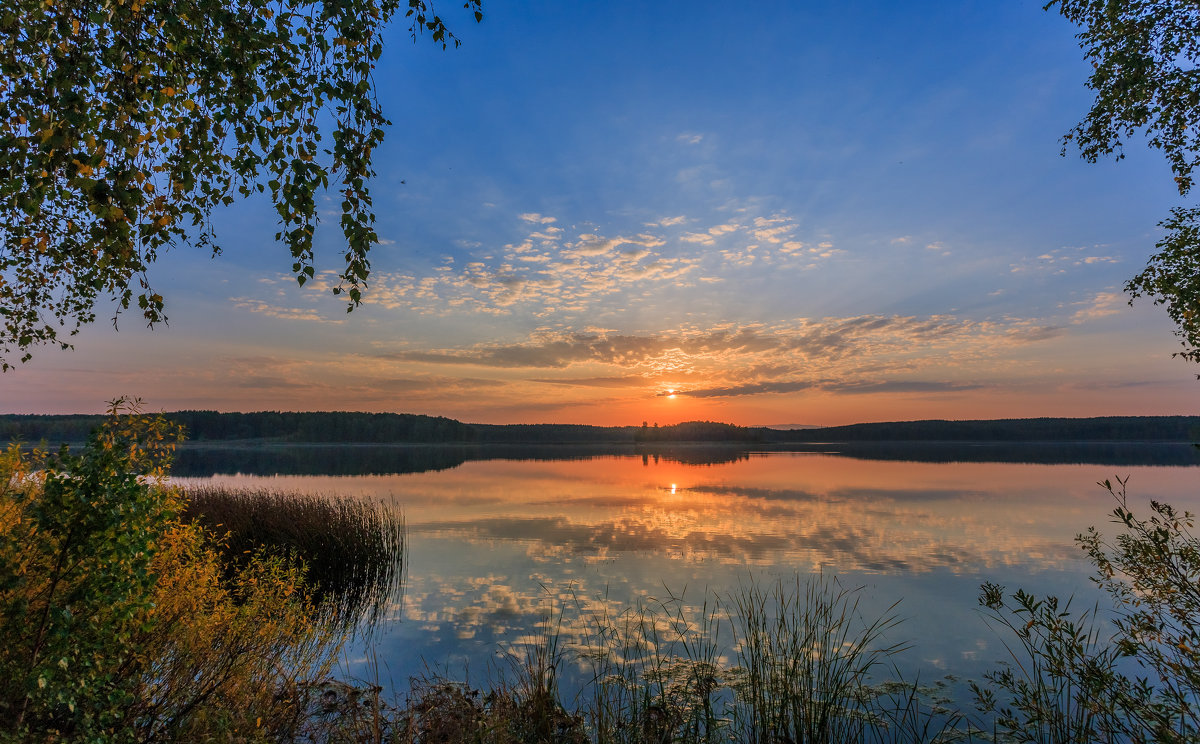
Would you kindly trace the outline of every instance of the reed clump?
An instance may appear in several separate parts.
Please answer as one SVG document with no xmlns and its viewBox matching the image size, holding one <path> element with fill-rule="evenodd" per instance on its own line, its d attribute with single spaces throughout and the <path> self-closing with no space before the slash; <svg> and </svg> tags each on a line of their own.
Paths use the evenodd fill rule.
<svg viewBox="0 0 1200 744">
<path fill-rule="evenodd" d="M 861 588 L 846 588 L 835 578 L 796 578 L 791 582 L 780 581 L 768 588 L 752 582 L 733 592 L 730 616 L 738 630 L 738 665 L 735 685 L 738 703 L 734 708 L 736 726 L 749 742 L 803 741 L 818 744 L 863 740 L 876 721 L 875 697 L 868 692 L 871 672 L 908 646 L 885 638 L 898 624 L 894 603 L 880 616 L 868 620 L 857 610 Z"/>
<path fill-rule="evenodd" d="M 223 537 L 223 553 L 229 566 L 242 566 L 249 557 L 263 551 L 297 561 L 305 570 L 304 590 L 317 608 L 347 629 L 373 627 L 402 598 L 406 533 L 403 515 L 387 505 L 353 498 L 253 489 L 207 486 L 185 488 L 186 505 L 183 517 Z"/>
<path fill-rule="evenodd" d="M 539 636 L 509 651 L 508 664 L 492 670 L 488 684 L 477 685 L 432 672 L 411 680 L 408 689 L 393 702 L 382 700 L 377 683 L 352 687 L 333 682 L 323 697 L 330 705 L 312 717 L 305 731 L 320 741 L 511 744 L 713 744 L 720 741 L 766 744 L 822 742 L 925 743 L 969 740 L 979 732 L 962 726 L 963 718 L 947 707 L 942 686 L 879 680 L 875 672 L 895 673 L 885 662 L 905 646 L 885 638 L 898 624 L 892 613 L 873 621 L 857 611 L 858 589 L 847 589 L 834 578 L 817 575 L 764 586 L 753 582 L 726 598 L 707 594 L 697 608 L 672 592 L 614 613 L 606 601 L 594 605 L 577 596 L 573 607 L 552 599 L 542 619 Z M 583 684 L 563 681 L 579 670 L 585 671 Z"/>
<path fill-rule="evenodd" d="M 675 742 L 690 744 L 730 741 L 753 743 L 872 741 L 876 742 L 937 741 L 968 733 L 958 730 L 962 717 L 937 705 L 937 688 L 883 679 L 898 674 L 888 660 L 908 647 L 887 637 L 900 623 L 892 608 L 876 619 L 865 616 L 857 607 L 861 588 L 847 588 L 832 576 L 799 576 L 767 586 L 752 579 L 727 596 L 705 595 L 699 606 L 690 606 L 682 595 L 667 591 L 664 599 L 648 600 L 613 616 L 604 602 L 591 616 L 580 656 L 589 669 L 589 681 L 580 698 L 592 740 L 600 743 Z"/>
</svg>

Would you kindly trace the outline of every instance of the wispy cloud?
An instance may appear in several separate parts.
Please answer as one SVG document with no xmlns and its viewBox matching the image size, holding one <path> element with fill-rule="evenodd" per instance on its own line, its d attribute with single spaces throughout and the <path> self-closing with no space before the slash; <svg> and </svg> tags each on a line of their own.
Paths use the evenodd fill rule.
<svg viewBox="0 0 1200 744">
<path fill-rule="evenodd" d="M 661 219 L 655 222 L 646 223 L 646 227 L 671 227 L 681 225 L 687 222 L 687 218 L 680 214 L 679 216 L 667 217 Z"/>
<path fill-rule="evenodd" d="M 1118 314 L 1125 310 L 1128 304 L 1127 298 L 1122 294 L 1115 292 L 1100 292 L 1082 304 L 1083 306 L 1072 315 L 1071 323 L 1083 323 Z"/>
<path fill-rule="evenodd" d="M 615 377 L 559 378 L 531 378 L 530 382 L 558 385 L 582 387 L 609 388 L 628 388 L 645 387 L 653 383 L 642 376 L 617 376 Z"/>
<path fill-rule="evenodd" d="M 656 288 L 685 286 L 689 283 L 717 283 L 739 272 L 757 272 L 762 268 L 781 270 L 807 270 L 842 254 L 827 237 L 813 242 L 800 239 L 797 221 L 783 213 L 723 221 L 698 230 L 683 228 L 695 222 L 683 216 L 671 216 L 646 224 L 646 232 L 611 235 L 594 229 L 572 235 L 556 225 L 556 218 L 538 213 L 526 213 L 518 216 L 528 230 L 516 240 L 497 247 L 481 246 L 457 261 L 450 257 L 424 275 L 375 271 L 363 301 L 389 309 L 441 316 L 458 313 L 505 315 L 521 312 L 537 317 L 584 318 L 601 302 L 624 293 L 641 298 Z"/>
<path fill-rule="evenodd" d="M 339 324 L 344 320 L 326 318 L 314 309 L 304 308 L 286 307 L 269 303 L 253 298 L 236 297 L 231 299 L 234 307 L 273 318 L 288 320 L 299 320 L 313 322 Z"/>
<path fill-rule="evenodd" d="M 749 383 L 740 385 L 674 391 L 670 394 L 699 398 L 730 397 L 749 395 L 789 393 L 812 389 L 818 387 L 818 383 L 807 381 L 780 381 L 776 382 Z M 660 396 L 667 393 L 659 393 Z"/>
<path fill-rule="evenodd" d="M 653 386 L 695 399 L 791 393 L 814 390 L 838 394 L 908 394 L 960 392 L 980 389 L 991 376 L 992 361 L 1017 348 L 1060 336 L 1064 330 L 1026 320 L 976 321 L 946 316 L 915 317 L 870 315 L 846 318 L 804 319 L 774 324 L 725 325 L 711 328 L 687 328 L 665 333 L 627 334 L 612 332 L 543 331 L 518 344 L 479 344 L 462 348 L 410 350 L 382 353 L 380 357 L 400 362 L 444 366 L 510 369 L 580 370 L 585 374 L 530 378 L 534 382 L 566 386 L 624 388 Z"/>
<path fill-rule="evenodd" d="M 1052 250 L 1010 265 L 1010 272 L 1015 273 L 1038 273 L 1065 274 L 1069 268 L 1119 263 L 1121 259 L 1109 253 L 1105 245 L 1065 247 Z"/>
<path fill-rule="evenodd" d="M 729 386 L 675 391 L 671 394 L 700 398 L 731 397 L 768 394 L 782 394 L 808 390 L 818 390 L 843 394 L 918 393 L 940 393 L 976 390 L 986 387 L 980 384 L 925 380 L 893 380 L 873 382 L 842 382 L 827 380 L 813 381 L 800 380 L 763 382 Z"/>
</svg>

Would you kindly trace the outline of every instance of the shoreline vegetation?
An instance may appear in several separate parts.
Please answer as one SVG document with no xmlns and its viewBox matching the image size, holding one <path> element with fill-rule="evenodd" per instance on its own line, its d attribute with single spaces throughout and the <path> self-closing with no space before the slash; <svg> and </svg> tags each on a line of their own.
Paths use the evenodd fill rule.
<svg viewBox="0 0 1200 744">
<path fill-rule="evenodd" d="M 697 442 L 769 445 L 886 442 L 1016 443 L 1021 442 L 1200 442 L 1200 416 L 1160 416 L 967 420 L 932 420 L 854 424 L 842 426 L 796 429 L 745 427 L 716 422 L 696 421 L 661 426 L 647 422 L 637 426 L 609 427 L 567 424 L 469 424 L 448 418 L 409 414 L 342 412 L 277 412 L 221 413 L 213 411 L 181 411 L 161 414 L 165 420 L 184 428 L 192 445 L 209 443 L 352 444 L 636 444 Z M 52 447 L 64 442 L 81 443 L 106 419 L 101 415 L 0 414 L 0 441 L 48 442 Z"/>
<path fill-rule="evenodd" d="M 371 623 L 396 602 L 404 564 L 404 527 L 399 515 L 362 501 L 312 498 L 266 491 L 179 490 L 165 480 L 181 428 L 166 416 L 146 417 L 121 399 L 82 450 L 28 453 L 13 444 L 0 458 L 0 665 L 0 742 L 273 742 L 569 744 L 853 742 L 1200 742 L 1200 546 L 1192 516 L 1152 501 L 1147 509 L 1130 507 L 1123 481 L 1102 483 L 1118 504 L 1110 514 L 1115 536 L 1091 528 L 1077 538 L 1112 606 L 1080 611 L 1068 602 L 984 583 L 977 601 L 1011 655 L 979 680 L 947 683 L 902 678 L 893 660 L 907 649 L 894 607 L 873 618 L 857 607 L 861 591 L 824 574 L 761 584 L 751 579 L 725 596 L 705 596 L 699 609 L 670 594 L 618 612 L 551 597 L 537 637 L 512 649 L 510 664 L 481 687 L 431 672 L 386 701 L 376 680 L 340 680 L 333 671 L 350 633 L 347 616 Z M 569 641 L 562 631 L 567 612 L 581 612 L 590 630 L 584 642 Z M 562 689 L 568 667 L 585 670 L 585 685 L 575 696 Z"/>
</svg>

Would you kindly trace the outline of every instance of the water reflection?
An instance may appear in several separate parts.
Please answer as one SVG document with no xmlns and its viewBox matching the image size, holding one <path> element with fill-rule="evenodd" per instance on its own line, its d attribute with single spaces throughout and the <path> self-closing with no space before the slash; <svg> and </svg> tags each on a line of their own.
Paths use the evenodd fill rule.
<svg viewBox="0 0 1200 744">
<path fill-rule="evenodd" d="M 939 443 L 863 442 L 851 443 L 777 445 L 773 450 L 729 444 L 589 445 L 240 445 L 189 443 L 178 449 L 174 470 L 178 476 L 199 477 L 221 474 L 288 475 L 372 475 L 435 472 L 455 468 L 469 461 L 517 460 L 573 461 L 617 457 L 638 457 L 646 468 L 664 461 L 693 465 L 724 465 L 771 453 L 833 454 L 861 459 L 918 462 L 996 462 L 1054 464 L 1200 466 L 1200 450 L 1192 445 L 1172 443 Z"/>
<path fill-rule="evenodd" d="M 536 635 L 549 606 L 571 608 L 562 627 L 568 642 L 584 643 L 589 618 L 683 592 L 697 611 L 707 591 L 719 596 L 746 580 L 820 571 L 839 574 L 849 585 L 867 584 L 863 612 L 880 611 L 900 598 L 904 638 L 914 642 L 913 665 L 972 675 L 1003 653 L 974 608 L 978 584 L 986 579 L 1040 593 L 1091 597 L 1086 564 L 1072 538 L 1089 525 L 1105 526 L 1111 500 L 1094 482 L 1117 475 L 1130 477 L 1130 492 L 1141 504 L 1151 498 L 1200 511 L 1192 467 L 942 462 L 855 458 L 813 453 L 759 453 L 695 448 L 683 451 L 530 459 L 466 459 L 447 469 L 404 473 L 339 475 L 217 475 L 185 481 L 382 498 L 402 509 L 408 525 L 409 561 L 404 620 L 389 629 L 378 651 L 398 683 L 430 664 L 481 670 L 502 648 Z"/>
</svg>

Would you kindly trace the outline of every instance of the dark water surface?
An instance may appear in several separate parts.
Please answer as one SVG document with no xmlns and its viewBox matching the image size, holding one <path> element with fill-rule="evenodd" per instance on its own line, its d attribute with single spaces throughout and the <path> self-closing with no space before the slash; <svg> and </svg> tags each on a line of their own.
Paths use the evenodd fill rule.
<svg viewBox="0 0 1200 744">
<path fill-rule="evenodd" d="M 1108 518 L 1114 500 L 1095 481 L 1128 475 L 1131 504 L 1141 509 L 1151 498 L 1200 512 L 1200 455 L 1184 445 L 1048 445 L 820 445 L 792 451 L 680 445 L 641 450 L 617 447 L 186 447 L 175 470 L 177 481 L 365 497 L 399 506 L 408 522 L 407 591 L 394 621 L 375 634 L 371 651 L 378 659 L 383 683 L 402 684 L 428 667 L 483 680 L 510 650 L 537 639 L 547 612 L 566 610 L 559 627 L 564 646 L 583 645 L 598 612 L 612 615 L 674 594 L 698 611 L 706 595 L 720 598 L 747 580 L 769 581 L 814 573 L 836 574 L 847 586 L 862 586 L 860 609 L 870 616 L 899 601 L 898 613 L 906 620 L 891 635 L 914 645 L 899 661 L 904 674 L 977 676 L 1007 652 L 977 611 L 978 584 L 987 580 L 1092 605 L 1098 597 L 1088 581 L 1089 568 L 1073 537 L 1092 524 L 1112 533 Z M 355 674 L 365 652 L 349 664 Z"/>
</svg>

